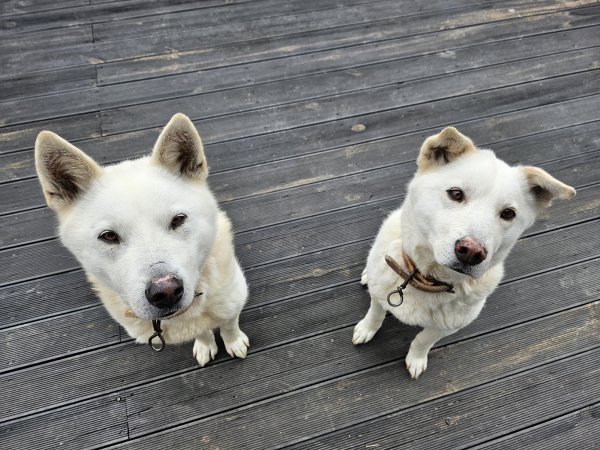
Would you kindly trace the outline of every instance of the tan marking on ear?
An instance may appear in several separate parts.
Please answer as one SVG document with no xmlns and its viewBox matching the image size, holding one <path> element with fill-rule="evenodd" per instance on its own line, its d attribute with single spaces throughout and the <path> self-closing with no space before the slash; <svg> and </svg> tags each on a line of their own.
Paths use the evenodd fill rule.
<svg viewBox="0 0 600 450">
<path fill-rule="evenodd" d="M 517 168 L 523 173 L 538 206 L 541 209 L 547 208 L 555 198 L 568 199 L 576 195 L 576 190 L 572 187 L 560 181 L 553 177 L 541 168 L 530 166 L 522 166 Z"/>
<path fill-rule="evenodd" d="M 182 175 L 190 178 L 203 179 L 208 175 L 208 169 L 204 153 L 202 141 L 195 127 L 189 118 L 183 114 L 179 113 L 173 116 L 161 133 L 155 145 L 152 155 L 152 160 L 156 163 L 162 165 L 177 175 Z"/>
<path fill-rule="evenodd" d="M 87 190 L 94 178 L 101 174 L 102 168 L 91 158 L 76 147 L 56 134 L 49 131 L 43 131 L 38 134 L 35 145 L 35 166 L 48 206 L 54 209 L 59 209 L 70 204 L 80 195 Z"/>
<path fill-rule="evenodd" d="M 446 164 L 463 155 L 477 150 L 471 140 L 453 127 L 446 127 L 439 134 L 428 137 L 422 145 L 417 162 L 418 170 L 425 170 L 432 167 Z"/>
</svg>

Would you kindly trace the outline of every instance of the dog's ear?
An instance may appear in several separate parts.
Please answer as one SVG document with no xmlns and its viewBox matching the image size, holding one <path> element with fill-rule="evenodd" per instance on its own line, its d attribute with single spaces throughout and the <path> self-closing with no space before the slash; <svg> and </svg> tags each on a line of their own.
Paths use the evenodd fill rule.
<svg viewBox="0 0 600 450">
<path fill-rule="evenodd" d="M 35 144 L 35 166 L 48 206 L 53 209 L 58 210 L 72 203 L 76 198 L 87 190 L 94 179 L 101 174 L 102 169 L 95 161 L 73 145 L 56 134 L 49 131 L 43 131 L 38 134 Z"/>
<path fill-rule="evenodd" d="M 152 158 L 154 162 L 162 165 L 174 173 L 186 177 L 200 180 L 204 180 L 208 174 L 208 169 L 204 153 L 202 141 L 195 127 L 189 118 L 185 114 L 178 113 L 173 116 L 161 133 L 153 149 Z"/>
<path fill-rule="evenodd" d="M 542 169 L 531 166 L 520 166 L 518 168 L 524 176 L 527 184 L 535 200 L 539 211 L 547 208 L 555 198 L 566 199 L 572 198 L 576 194 L 576 190 L 572 187 L 556 179 Z"/>
<path fill-rule="evenodd" d="M 417 162 L 418 170 L 425 170 L 432 167 L 446 164 L 465 154 L 476 151 L 476 148 L 471 140 L 462 134 L 454 127 L 446 127 L 439 134 L 428 137 L 422 145 Z"/>
</svg>

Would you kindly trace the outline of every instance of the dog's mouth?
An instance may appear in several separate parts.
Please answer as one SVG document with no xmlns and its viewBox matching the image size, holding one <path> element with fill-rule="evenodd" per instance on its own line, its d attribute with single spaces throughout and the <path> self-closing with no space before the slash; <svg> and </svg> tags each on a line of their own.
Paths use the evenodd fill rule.
<svg viewBox="0 0 600 450">
<path fill-rule="evenodd" d="M 177 309 L 172 309 L 167 311 L 166 310 L 164 315 L 162 315 L 157 319 L 165 320 L 173 318 L 178 316 L 184 313 L 191 307 L 191 302 L 190 304 L 184 307 Z"/>
<path fill-rule="evenodd" d="M 465 265 L 457 262 L 446 266 L 448 267 L 454 271 L 463 275 L 474 277 L 472 266 Z"/>
</svg>

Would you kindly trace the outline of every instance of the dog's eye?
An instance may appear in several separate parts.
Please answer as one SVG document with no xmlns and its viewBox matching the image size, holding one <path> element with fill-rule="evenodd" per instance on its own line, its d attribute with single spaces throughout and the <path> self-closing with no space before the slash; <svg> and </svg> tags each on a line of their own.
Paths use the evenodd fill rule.
<svg viewBox="0 0 600 450">
<path fill-rule="evenodd" d="M 464 199 L 464 192 L 459 188 L 452 188 L 447 190 L 448 196 L 454 201 L 458 202 L 462 202 Z"/>
<path fill-rule="evenodd" d="M 178 215 L 174 216 L 170 224 L 170 228 L 174 230 L 181 226 L 185 221 L 187 219 L 187 215 L 183 214 L 176 214 Z"/>
<path fill-rule="evenodd" d="M 98 237 L 98 239 L 110 244 L 116 244 L 120 243 L 120 239 L 118 235 L 118 234 L 111 230 L 104 230 Z"/>
<path fill-rule="evenodd" d="M 506 208 L 501 212 L 500 216 L 503 220 L 510 221 L 514 219 L 516 217 L 516 213 L 514 209 L 510 208 Z"/>
</svg>

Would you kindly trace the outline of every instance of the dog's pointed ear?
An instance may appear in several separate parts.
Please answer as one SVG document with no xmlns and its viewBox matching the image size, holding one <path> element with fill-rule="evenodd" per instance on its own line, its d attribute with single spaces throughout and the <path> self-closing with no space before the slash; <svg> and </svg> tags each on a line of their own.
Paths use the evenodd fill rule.
<svg viewBox="0 0 600 450">
<path fill-rule="evenodd" d="M 177 175 L 200 180 L 204 180 L 208 174 L 208 168 L 204 153 L 202 141 L 192 121 L 184 114 L 179 113 L 174 115 L 162 131 L 154 147 L 152 155 L 152 160 L 156 163 L 161 165 Z"/>
<path fill-rule="evenodd" d="M 518 168 L 524 176 L 529 189 L 535 200 L 539 210 L 543 210 L 549 206 L 555 198 L 564 199 L 569 199 L 576 195 L 576 190 L 572 187 L 560 181 L 553 177 L 545 171 L 537 167 L 529 166 L 520 166 Z"/>
<path fill-rule="evenodd" d="M 462 134 L 454 127 L 446 127 L 439 134 L 428 137 L 422 145 L 417 162 L 418 170 L 425 170 L 432 167 L 446 164 L 465 154 L 476 151 L 476 148 L 471 140 Z"/>
<path fill-rule="evenodd" d="M 90 157 L 73 145 L 56 134 L 49 131 L 43 131 L 38 134 L 35 144 L 35 166 L 48 206 L 53 209 L 60 209 L 72 203 L 76 198 L 87 190 L 94 179 L 102 173 L 102 168 Z"/>
</svg>

